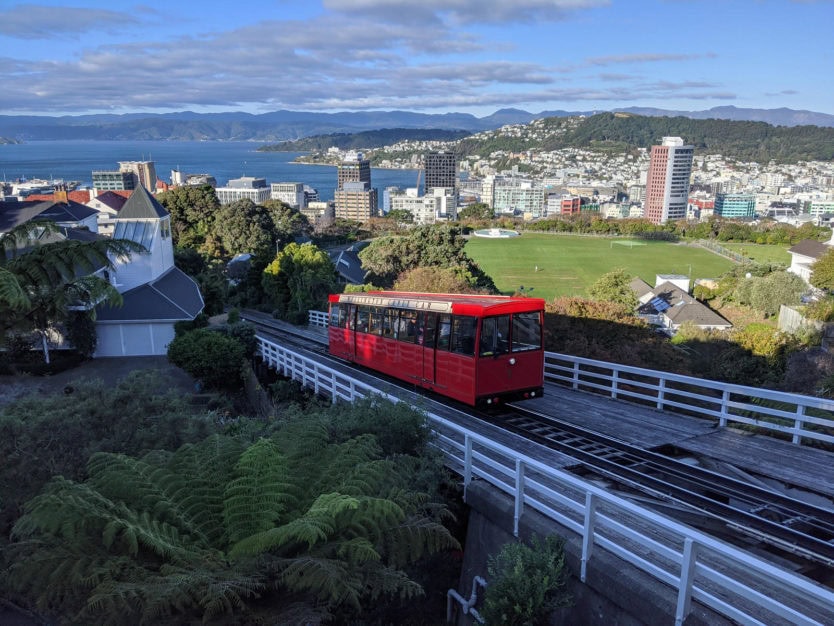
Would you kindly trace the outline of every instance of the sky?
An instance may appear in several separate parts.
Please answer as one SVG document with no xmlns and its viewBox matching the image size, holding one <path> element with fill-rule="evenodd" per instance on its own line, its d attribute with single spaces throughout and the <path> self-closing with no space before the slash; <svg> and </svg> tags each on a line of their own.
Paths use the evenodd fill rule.
<svg viewBox="0 0 834 626">
<path fill-rule="evenodd" d="M 148 0 L 138 3 L 121 0 L 77 0 L 30 3 L 0 0 L 0 115 L 77 115 L 91 113 L 158 113 L 175 111 L 264 113 L 284 109 L 302 111 L 408 110 L 429 113 L 461 112 L 484 116 L 503 108 L 518 108 L 534 113 L 557 110 L 590 111 L 642 106 L 676 110 L 702 110 L 724 105 L 768 109 L 784 107 L 834 114 L 834 0 L 297 0 Z"/>
</svg>

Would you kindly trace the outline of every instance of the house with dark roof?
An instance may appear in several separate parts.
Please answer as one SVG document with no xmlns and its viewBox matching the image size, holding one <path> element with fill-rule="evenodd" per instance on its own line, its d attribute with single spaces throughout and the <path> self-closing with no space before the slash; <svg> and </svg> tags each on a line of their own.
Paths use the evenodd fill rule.
<svg viewBox="0 0 834 626">
<path fill-rule="evenodd" d="M 661 281 L 653 288 L 638 278 L 631 281 L 631 286 L 638 298 L 637 316 L 651 324 L 659 326 L 673 332 L 679 329 L 682 324 L 689 322 L 700 328 L 707 329 L 728 330 L 733 327 L 730 322 L 714 311 L 696 299 L 674 282 L 667 280 Z"/>
<path fill-rule="evenodd" d="M 141 184 L 133 192 L 114 219 L 114 238 L 129 239 L 144 246 L 145 252 L 131 255 L 130 259 L 113 259 L 115 267 L 108 275 L 110 281 L 122 295 L 123 306 L 113 306 L 105 303 L 97 306 L 96 317 L 98 344 L 95 356 L 119 356 L 164 355 L 170 342 L 174 337 L 175 322 L 192 320 L 203 310 L 204 302 L 196 283 L 175 266 L 171 233 L 170 215 Z"/>
<path fill-rule="evenodd" d="M 812 265 L 820 258 L 832 249 L 832 245 L 834 245 L 834 232 L 831 239 L 827 242 L 820 242 L 816 240 L 808 239 L 803 240 L 787 250 L 791 255 L 791 266 L 786 270 L 799 276 L 809 283 L 813 272 Z"/>
<path fill-rule="evenodd" d="M 0 234 L 7 232 L 22 224 L 35 219 L 48 219 L 65 229 L 85 229 L 97 233 L 97 218 L 98 212 L 82 204 L 73 201 L 63 202 L 56 202 L 52 200 L 32 201 L 6 201 L 0 202 Z"/>
</svg>

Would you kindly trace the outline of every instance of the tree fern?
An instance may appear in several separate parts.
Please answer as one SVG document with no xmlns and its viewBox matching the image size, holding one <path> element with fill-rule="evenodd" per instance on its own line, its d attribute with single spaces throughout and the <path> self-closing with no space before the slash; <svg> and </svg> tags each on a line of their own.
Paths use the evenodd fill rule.
<svg viewBox="0 0 834 626">
<path fill-rule="evenodd" d="M 242 454 L 235 468 L 236 477 L 226 485 L 224 495 L 224 520 L 229 540 L 235 542 L 254 534 L 269 530 L 280 519 L 281 515 L 295 500 L 293 493 L 293 485 L 287 481 L 287 463 L 274 441 L 261 439 Z"/>
</svg>

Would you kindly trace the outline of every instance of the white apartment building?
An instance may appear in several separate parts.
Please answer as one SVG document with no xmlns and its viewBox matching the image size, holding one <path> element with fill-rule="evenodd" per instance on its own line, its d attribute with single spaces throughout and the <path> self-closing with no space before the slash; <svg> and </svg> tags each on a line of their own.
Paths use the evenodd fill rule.
<svg viewBox="0 0 834 626">
<path fill-rule="evenodd" d="M 404 193 L 394 194 L 390 196 L 391 206 L 391 210 L 401 210 L 408 211 L 413 217 L 414 224 L 419 225 L 426 225 L 435 223 L 441 208 L 441 203 L 443 196 L 436 195 L 426 196 L 419 196 L 417 188 L 408 188 Z"/>
</svg>

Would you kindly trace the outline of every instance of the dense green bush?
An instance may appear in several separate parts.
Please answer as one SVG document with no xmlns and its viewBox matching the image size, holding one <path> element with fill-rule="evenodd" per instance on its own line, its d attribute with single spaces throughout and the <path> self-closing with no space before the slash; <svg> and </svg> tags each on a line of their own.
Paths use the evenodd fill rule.
<svg viewBox="0 0 834 626">
<path fill-rule="evenodd" d="M 231 389 L 240 388 L 242 384 L 242 368 L 247 351 L 241 342 L 234 338 L 212 330 L 199 329 L 176 336 L 168 348 L 168 358 L 171 363 L 180 367 L 199 380 L 208 388 L 219 389 Z"/>
<path fill-rule="evenodd" d="M 27 396 L 0 409 L 0 505 L 0 535 L 7 538 L 10 525 L 19 514 L 21 503 L 35 495 L 51 476 L 59 474 L 69 479 L 83 479 L 87 460 L 91 454 L 102 451 L 138 454 L 154 449 L 174 449 L 187 442 L 199 440 L 216 429 L 213 415 L 195 412 L 178 393 L 159 393 L 164 381 L 154 371 L 134 372 L 113 388 L 105 387 L 101 381 L 87 381 L 69 386 L 60 394 Z"/>
<path fill-rule="evenodd" d="M 564 541 L 556 536 L 549 536 L 543 541 L 534 536 L 530 546 L 514 542 L 505 544 L 496 556 L 490 557 L 488 565 L 489 578 L 482 614 L 488 626 L 533 626 L 546 623 L 550 613 L 557 608 L 569 606 L 573 600 L 566 590 L 568 575 L 565 564 Z"/>
</svg>

